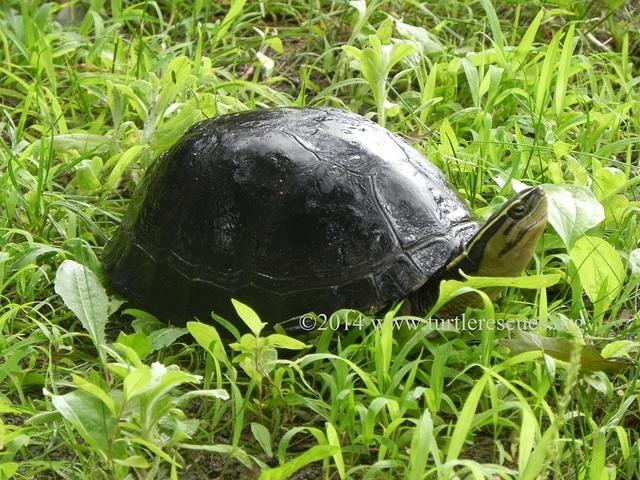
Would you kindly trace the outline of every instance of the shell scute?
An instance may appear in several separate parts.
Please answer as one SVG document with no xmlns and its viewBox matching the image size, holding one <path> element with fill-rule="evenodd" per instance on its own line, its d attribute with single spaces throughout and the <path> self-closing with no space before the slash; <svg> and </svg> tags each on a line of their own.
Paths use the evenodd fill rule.
<svg viewBox="0 0 640 480">
<path fill-rule="evenodd" d="M 232 318 L 231 296 L 252 306 L 270 323 L 312 311 L 327 314 L 344 307 L 366 309 L 392 301 L 416 290 L 449 261 L 479 228 L 465 205 L 447 184 L 442 173 L 416 150 L 385 129 L 356 115 L 331 109 L 291 109 L 286 108 L 226 115 L 197 124 L 153 165 L 136 192 L 120 229 L 105 249 L 104 268 L 115 287 L 143 307 L 164 318 L 184 323 L 195 315 L 207 319 L 210 311 Z"/>
</svg>

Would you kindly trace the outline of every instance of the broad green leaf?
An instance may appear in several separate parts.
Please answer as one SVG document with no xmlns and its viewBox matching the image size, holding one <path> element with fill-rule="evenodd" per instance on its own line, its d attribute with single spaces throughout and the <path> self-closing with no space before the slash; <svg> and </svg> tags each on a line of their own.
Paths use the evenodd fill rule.
<svg viewBox="0 0 640 480">
<path fill-rule="evenodd" d="M 552 147 L 555 155 L 558 160 L 560 160 L 567 154 L 575 149 L 576 145 L 568 143 L 558 140 L 552 143 Z"/>
<path fill-rule="evenodd" d="M 191 73 L 191 67 L 192 63 L 191 59 L 183 55 L 179 55 L 172 59 L 167 67 L 167 71 L 162 77 L 160 93 L 153 103 L 153 107 L 148 118 L 146 119 L 142 139 L 144 142 L 148 142 L 151 134 L 159 123 L 168 115 L 167 110 L 172 102 L 183 88 L 196 79 Z"/>
<path fill-rule="evenodd" d="M 14 476 L 17 472 L 19 464 L 15 462 L 2 462 L 0 465 L 0 478 L 8 480 Z"/>
<path fill-rule="evenodd" d="M 136 368 L 128 374 L 124 380 L 123 385 L 125 397 L 128 401 L 132 398 L 145 392 L 151 386 L 152 376 L 151 370 L 147 365 L 143 365 Z"/>
<path fill-rule="evenodd" d="M 184 55 L 179 55 L 172 59 L 171 60 L 167 68 L 167 72 L 168 74 L 163 77 L 163 83 L 165 83 L 165 87 L 170 85 L 179 87 L 187 81 L 191 72 L 192 63 L 190 58 Z"/>
<path fill-rule="evenodd" d="M 129 335 L 122 332 L 120 332 L 117 338 L 116 343 L 126 346 L 134 350 L 140 359 L 144 359 L 151 351 L 151 343 L 146 334 L 140 331 Z"/>
<path fill-rule="evenodd" d="M 594 173 L 594 191 L 597 198 L 601 201 L 607 197 L 622 189 L 627 181 L 627 177 L 623 170 L 613 167 L 606 166 L 608 167 L 596 167 Z"/>
<path fill-rule="evenodd" d="M 265 43 L 273 50 L 278 54 L 282 54 L 284 53 L 284 49 L 282 40 L 278 37 L 277 36 L 273 36 L 266 39 L 265 38 Z"/>
<path fill-rule="evenodd" d="M 382 44 L 387 45 L 391 43 L 393 31 L 393 18 L 389 16 L 377 25 L 375 34 Z"/>
<path fill-rule="evenodd" d="M 99 450 L 106 456 L 110 456 L 111 443 L 117 424 L 116 420 L 102 401 L 96 397 L 82 390 L 78 390 L 62 395 L 51 395 L 51 400 L 55 409 L 78 430 L 80 434 L 90 445 Z"/>
<path fill-rule="evenodd" d="M 230 399 L 228 392 L 222 389 L 211 389 L 207 390 L 196 390 L 188 392 L 180 396 L 176 401 L 177 404 L 181 404 L 184 402 L 196 397 L 209 397 L 214 398 L 220 400 L 226 401 Z"/>
<path fill-rule="evenodd" d="M 113 399 L 103 389 L 80 376 L 72 373 L 73 380 L 76 386 L 82 390 L 94 396 L 102 401 L 107 407 L 112 415 L 116 416 L 116 405 Z"/>
<path fill-rule="evenodd" d="M 626 213 L 631 211 L 631 202 L 627 196 L 620 194 L 615 194 L 606 197 L 603 201 L 607 226 L 611 226 L 614 228 L 619 229 L 623 222 Z"/>
<path fill-rule="evenodd" d="M 545 337 L 529 332 L 521 331 L 517 330 L 513 339 L 505 340 L 503 342 L 511 351 L 511 355 L 514 356 L 522 353 L 541 350 L 546 354 L 560 361 L 567 362 L 571 361 L 572 351 L 577 348 L 581 348 L 580 358 L 581 370 L 586 371 L 596 371 L 615 372 L 625 370 L 633 364 L 625 360 L 614 360 L 606 359 L 591 345 L 579 345 L 575 341 L 558 337 Z"/>
<path fill-rule="evenodd" d="M 385 77 L 389 72 L 395 65 L 414 52 L 413 46 L 407 43 L 400 42 L 392 45 L 391 49 L 388 62 L 385 66 Z"/>
<path fill-rule="evenodd" d="M 252 433 L 254 437 L 258 442 L 267 456 L 272 457 L 273 456 L 271 436 L 267 428 L 261 424 L 253 422 L 250 425 Z"/>
<path fill-rule="evenodd" d="M 148 336 L 150 343 L 151 351 L 153 352 L 171 345 L 179 338 L 188 333 L 188 330 L 184 328 L 168 327 L 151 332 Z"/>
<path fill-rule="evenodd" d="M 365 48 L 361 53 L 361 70 L 364 77 L 367 81 L 371 89 L 375 99 L 377 100 L 384 96 L 384 88 L 386 75 L 385 68 L 382 62 L 381 52 L 378 52 L 371 48 Z"/>
<path fill-rule="evenodd" d="M 356 47 L 349 45 L 344 45 L 340 48 L 355 59 L 359 61 L 361 60 L 362 56 L 362 50 Z"/>
<path fill-rule="evenodd" d="M 116 342 L 113 346 L 118 352 L 124 353 L 125 357 L 128 362 L 126 367 L 128 368 L 132 366 L 136 367 L 144 365 L 141 360 L 136 351 L 128 346 L 121 343 Z"/>
<path fill-rule="evenodd" d="M 245 350 L 245 354 L 244 352 L 233 360 L 239 361 L 242 369 L 254 380 L 259 383 L 266 376 L 275 368 L 278 358 L 278 353 L 275 347 L 271 346 L 267 346 L 262 348 L 256 349 L 249 351 Z"/>
<path fill-rule="evenodd" d="M 121 299 L 116 297 L 112 297 L 109 299 L 108 312 L 108 316 L 110 316 L 119 310 L 122 305 L 126 302 L 124 299 Z"/>
<path fill-rule="evenodd" d="M 201 380 L 201 376 L 192 374 L 181 370 L 177 365 L 172 365 L 166 366 L 158 362 L 154 362 L 151 366 L 151 382 L 153 387 L 162 386 L 173 386 L 185 383 L 197 383 Z"/>
<path fill-rule="evenodd" d="M 609 243 L 599 237 L 585 236 L 577 240 L 570 252 L 571 259 L 576 267 L 581 284 L 586 294 L 593 303 L 604 302 L 602 308 L 606 308 L 620 294 L 625 276 L 625 269 L 618 253 Z"/>
<path fill-rule="evenodd" d="M 384 108 L 386 113 L 386 117 L 388 118 L 392 118 L 396 116 L 400 113 L 400 107 L 398 104 L 391 102 L 386 99 L 384 101 Z"/>
<path fill-rule="evenodd" d="M 103 166 L 102 161 L 99 157 L 92 157 L 94 158 L 82 160 L 76 167 L 76 174 L 73 180 L 73 183 L 81 193 L 90 194 L 100 189 L 101 185 L 99 177 Z"/>
<path fill-rule="evenodd" d="M 310 346 L 298 340 L 288 336 L 280 334 L 272 334 L 267 337 L 267 343 L 276 347 L 293 350 L 301 350 Z"/>
<path fill-rule="evenodd" d="M 204 118 L 199 106 L 197 109 L 192 103 L 186 103 L 181 105 L 177 112 L 163 118 L 161 123 L 156 129 L 148 144 L 154 154 L 160 154 L 170 148 L 175 142 L 177 137 L 179 138 L 193 125 Z M 151 154 L 146 150 L 141 150 L 139 157 L 136 161 L 144 163 Z M 170 108 L 176 105 L 175 103 Z"/>
<path fill-rule="evenodd" d="M 631 351 L 632 352 L 640 350 L 640 343 L 635 341 L 627 340 L 620 340 L 611 342 L 604 346 L 601 352 L 602 356 L 606 358 L 626 356 L 629 356 Z"/>
<path fill-rule="evenodd" d="M 543 186 L 548 200 L 548 221 L 553 227 L 563 241 L 567 249 L 571 248 L 577 239 L 581 237 L 589 230 L 603 221 L 605 217 L 604 209 L 588 188 L 575 185 L 552 185 L 548 184 Z"/>
<path fill-rule="evenodd" d="M 255 336 L 259 336 L 260 333 L 266 324 L 260 321 L 258 314 L 251 308 L 243 303 L 235 299 L 231 299 L 232 303 L 238 315 L 243 321 Z"/>
<path fill-rule="evenodd" d="M 145 145 L 134 145 L 124 152 L 118 155 L 115 159 L 115 164 L 112 169 L 104 186 L 108 190 L 113 190 L 118 184 L 122 177 L 125 170 L 131 162 L 138 158 L 145 147 Z"/>
<path fill-rule="evenodd" d="M 443 51 L 443 47 L 439 40 L 424 28 L 420 26 L 415 26 L 408 24 L 396 19 L 395 22 L 396 30 L 401 37 L 415 45 L 421 53 L 429 55 L 427 54 L 439 53 Z"/>
<path fill-rule="evenodd" d="M 201 346 L 215 358 L 219 361 L 226 364 L 228 363 L 228 358 L 225 350 L 219 335 L 214 327 L 200 322 L 191 321 L 187 323 L 187 329 L 199 345 Z"/>
<path fill-rule="evenodd" d="M 582 163 L 572 156 L 565 157 L 567 169 L 570 171 L 574 179 L 574 185 L 586 186 L 590 179 L 590 175 Z"/>
<path fill-rule="evenodd" d="M 441 146 L 440 148 L 443 154 L 448 157 L 455 157 L 459 149 L 459 143 L 456 135 L 448 120 L 445 118 L 442 122 L 440 128 L 440 138 Z"/>
<path fill-rule="evenodd" d="M 117 378 L 123 379 L 127 376 L 130 371 L 130 365 L 123 363 L 109 363 L 106 365 L 108 370 L 114 374 Z"/>
<path fill-rule="evenodd" d="M 72 133 L 53 136 L 52 141 L 54 150 L 59 153 L 75 150 L 81 152 L 88 151 L 96 151 L 109 148 L 112 141 L 110 137 L 83 133 Z M 41 140 L 35 140 L 33 150 L 35 154 L 39 153 L 41 146 Z"/>
<path fill-rule="evenodd" d="M 108 317 L 108 301 L 106 293 L 95 274 L 91 270 L 72 260 L 65 260 L 57 270 L 54 289 L 56 293 L 61 296 L 65 304 L 76 316 L 80 321 L 82 325 L 89 333 L 103 359 L 105 358 L 102 353 L 105 342 L 105 328 Z"/>
<path fill-rule="evenodd" d="M 149 387 L 150 391 L 146 394 L 155 401 L 158 401 L 162 396 L 175 387 L 184 383 L 198 383 L 202 380 L 201 376 L 192 374 L 182 371 L 175 365 L 171 365 L 167 367 L 158 362 L 154 362 L 151 366 L 151 378 Z"/>
<path fill-rule="evenodd" d="M 564 183 L 564 178 L 562 167 L 560 161 L 549 161 L 548 166 L 548 172 L 551 182 L 555 184 L 560 184 Z"/>
<path fill-rule="evenodd" d="M 135 318 L 130 322 L 136 332 L 142 331 L 149 336 L 153 331 L 161 329 L 166 325 L 155 317 L 155 316 L 146 311 L 135 309 L 127 309 L 122 312 Z"/>
</svg>

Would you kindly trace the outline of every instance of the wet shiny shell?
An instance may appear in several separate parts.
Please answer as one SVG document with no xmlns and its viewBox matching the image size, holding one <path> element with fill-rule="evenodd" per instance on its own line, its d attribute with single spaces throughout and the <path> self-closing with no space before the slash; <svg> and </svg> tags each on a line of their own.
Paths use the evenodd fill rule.
<svg viewBox="0 0 640 480">
<path fill-rule="evenodd" d="M 114 287 L 137 306 L 150 311 L 162 319 L 182 323 L 196 316 L 206 322 L 212 311 L 234 320 L 230 297 L 251 305 L 269 324 L 311 311 L 328 314 L 345 307 L 367 310 L 396 300 L 419 288 L 451 259 L 479 228 L 465 205 L 446 183 L 442 173 L 419 152 L 382 127 L 357 115 L 333 109 L 284 108 L 225 115 L 198 123 L 151 167 L 135 194 L 120 228 L 105 249 L 104 268 Z"/>
</svg>

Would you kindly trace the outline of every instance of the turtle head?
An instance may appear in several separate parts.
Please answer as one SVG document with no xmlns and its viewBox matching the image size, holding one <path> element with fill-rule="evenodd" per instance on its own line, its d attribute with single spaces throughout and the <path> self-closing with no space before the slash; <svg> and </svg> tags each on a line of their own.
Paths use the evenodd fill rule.
<svg viewBox="0 0 640 480">
<path fill-rule="evenodd" d="M 462 269 L 465 273 L 476 276 L 495 276 L 508 277 L 520 275 L 532 258 L 539 239 L 546 225 L 547 219 L 547 200 L 542 187 L 533 187 L 520 192 L 508 201 L 501 209 L 491 216 L 471 240 L 462 254 L 453 261 L 451 266 Z"/>
</svg>

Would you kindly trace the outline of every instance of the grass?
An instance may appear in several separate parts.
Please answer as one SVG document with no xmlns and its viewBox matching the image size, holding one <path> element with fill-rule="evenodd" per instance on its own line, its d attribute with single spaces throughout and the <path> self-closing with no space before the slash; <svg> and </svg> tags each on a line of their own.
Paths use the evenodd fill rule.
<svg viewBox="0 0 640 480">
<path fill-rule="evenodd" d="M 454 0 L 447 2 L 384 1 L 162 2 L 88 2 L 48 3 L 5 1 L 0 7 L 0 386 L 0 478 L 341 478 L 523 478 L 627 479 L 640 471 L 640 412 L 637 353 L 640 218 L 638 148 L 640 125 L 640 9 L 630 0 L 517 2 Z M 118 311 L 121 301 L 101 288 L 100 254 L 147 167 L 193 123 L 221 113 L 280 105 L 330 105 L 364 114 L 402 136 L 437 164 L 482 218 L 512 194 L 512 181 L 548 185 L 555 213 L 527 273 L 498 303 L 472 315 L 492 320 L 535 319 L 541 325 L 529 336 L 502 329 L 430 330 L 428 326 L 403 337 L 388 317 L 375 328 L 367 317 L 362 328 L 343 334 L 329 329 L 307 341 L 265 335 L 251 310 L 242 310 L 252 333 L 232 343 L 220 339 L 223 328 L 192 322 L 185 328 L 165 326 L 140 310 Z M 455 294 L 460 284 L 446 283 L 440 298 Z"/>
</svg>

